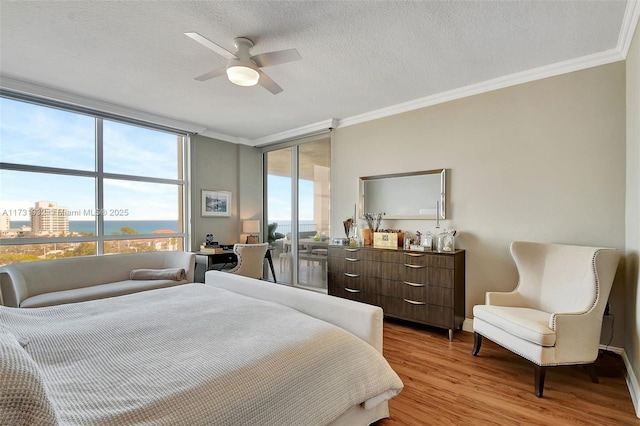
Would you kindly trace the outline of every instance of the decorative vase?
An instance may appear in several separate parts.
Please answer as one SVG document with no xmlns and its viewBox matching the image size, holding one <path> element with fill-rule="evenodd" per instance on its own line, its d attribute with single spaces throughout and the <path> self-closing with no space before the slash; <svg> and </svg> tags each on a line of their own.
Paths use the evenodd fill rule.
<svg viewBox="0 0 640 426">
<path fill-rule="evenodd" d="M 372 231 L 368 228 L 363 228 L 362 231 L 362 238 L 364 246 L 371 246 L 373 243 Z"/>
</svg>

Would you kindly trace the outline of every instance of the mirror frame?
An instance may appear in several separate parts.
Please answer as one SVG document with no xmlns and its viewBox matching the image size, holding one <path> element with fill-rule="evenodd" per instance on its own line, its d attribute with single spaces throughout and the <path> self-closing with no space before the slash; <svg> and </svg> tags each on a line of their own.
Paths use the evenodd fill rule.
<svg viewBox="0 0 640 426">
<path fill-rule="evenodd" d="M 446 219 L 446 169 L 432 169 L 434 170 L 429 170 L 390 174 L 359 177 L 359 200 L 358 204 L 359 210 L 359 218 L 362 218 L 364 211 L 364 186 L 366 181 L 391 178 L 410 177 L 421 175 L 427 175 L 440 174 L 440 196 L 438 214 L 434 215 L 430 214 L 426 215 L 385 215 L 383 219 L 398 219 L 402 220 L 409 219 Z"/>
</svg>

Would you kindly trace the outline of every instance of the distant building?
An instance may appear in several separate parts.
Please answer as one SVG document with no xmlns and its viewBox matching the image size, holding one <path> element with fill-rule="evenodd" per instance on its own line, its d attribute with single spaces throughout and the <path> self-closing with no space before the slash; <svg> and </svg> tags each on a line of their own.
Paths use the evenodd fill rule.
<svg viewBox="0 0 640 426">
<path fill-rule="evenodd" d="M 10 228 L 11 223 L 9 215 L 4 214 L 0 216 L 0 237 L 5 238 L 12 238 L 23 237 L 31 233 L 31 227 L 23 225 L 19 228 Z"/>
<path fill-rule="evenodd" d="M 69 222 L 68 209 L 65 207 L 57 207 L 57 203 L 48 201 L 40 201 L 36 203 L 34 208 L 30 208 L 31 224 L 32 231 L 34 234 L 41 235 L 45 234 L 54 235 L 66 234 L 69 233 Z"/>
</svg>

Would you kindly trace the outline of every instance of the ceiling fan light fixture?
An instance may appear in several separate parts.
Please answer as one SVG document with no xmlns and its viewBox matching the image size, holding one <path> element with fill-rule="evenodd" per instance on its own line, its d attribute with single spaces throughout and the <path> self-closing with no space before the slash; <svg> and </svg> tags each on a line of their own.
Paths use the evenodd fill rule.
<svg viewBox="0 0 640 426">
<path fill-rule="evenodd" d="M 260 77 L 258 71 L 254 69 L 244 65 L 232 65 L 227 68 L 226 71 L 229 81 L 237 85 L 242 86 L 253 86 L 257 84 Z"/>
</svg>

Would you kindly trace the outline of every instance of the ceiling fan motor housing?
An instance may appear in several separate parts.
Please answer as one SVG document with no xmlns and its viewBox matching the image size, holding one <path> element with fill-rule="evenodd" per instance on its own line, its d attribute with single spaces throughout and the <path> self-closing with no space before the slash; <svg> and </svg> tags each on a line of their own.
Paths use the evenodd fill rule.
<svg viewBox="0 0 640 426">
<path fill-rule="evenodd" d="M 234 41 L 237 51 L 235 55 L 238 59 L 230 59 L 227 64 L 226 72 L 229 79 L 234 84 L 242 86 L 253 86 L 257 84 L 260 76 L 257 65 L 250 59 L 250 51 L 254 44 L 252 41 L 246 38 L 236 38 Z"/>
</svg>

